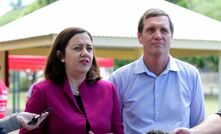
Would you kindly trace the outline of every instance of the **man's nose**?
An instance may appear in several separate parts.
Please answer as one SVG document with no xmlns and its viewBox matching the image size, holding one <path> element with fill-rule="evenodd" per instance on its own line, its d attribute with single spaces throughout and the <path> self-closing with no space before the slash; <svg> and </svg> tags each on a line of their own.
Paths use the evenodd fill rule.
<svg viewBox="0 0 221 134">
<path fill-rule="evenodd" d="M 154 38 L 159 39 L 161 39 L 162 38 L 162 34 L 160 30 L 156 30 L 154 34 Z"/>
</svg>

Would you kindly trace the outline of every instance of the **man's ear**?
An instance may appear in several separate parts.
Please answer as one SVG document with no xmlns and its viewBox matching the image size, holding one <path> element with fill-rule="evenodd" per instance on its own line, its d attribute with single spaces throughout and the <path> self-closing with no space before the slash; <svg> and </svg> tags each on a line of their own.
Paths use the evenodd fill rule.
<svg viewBox="0 0 221 134">
<path fill-rule="evenodd" d="M 142 44 L 141 35 L 143 33 L 137 32 L 137 37 L 140 44 Z"/>
</svg>

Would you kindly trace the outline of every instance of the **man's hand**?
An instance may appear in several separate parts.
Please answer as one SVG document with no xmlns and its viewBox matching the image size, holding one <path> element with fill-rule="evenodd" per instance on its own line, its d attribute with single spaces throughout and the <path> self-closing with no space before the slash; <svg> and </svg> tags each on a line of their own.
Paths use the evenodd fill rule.
<svg viewBox="0 0 221 134">
<path fill-rule="evenodd" d="M 39 115 L 27 112 L 20 112 L 22 113 L 18 113 L 17 116 L 16 116 L 19 123 L 22 127 L 28 130 L 31 130 L 37 128 L 43 120 L 47 117 L 49 113 L 47 112 L 43 113 L 39 118 L 37 121 L 37 123 L 33 125 L 28 125 L 28 121 L 29 122 L 31 121 L 33 117 L 38 116 L 39 116 Z"/>
<path fill-rule="evenodd" d="M 177 130 L 176 128 L 172 134 L 193 134 L 190 129 L 186 128 L 177 128 Z"/>
</svg>

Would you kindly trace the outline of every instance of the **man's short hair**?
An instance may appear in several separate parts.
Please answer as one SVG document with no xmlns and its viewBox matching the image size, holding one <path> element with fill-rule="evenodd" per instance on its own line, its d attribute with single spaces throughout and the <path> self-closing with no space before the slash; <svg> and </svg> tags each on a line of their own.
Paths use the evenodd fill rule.
<svg viewBox="0 0 221 134">
<path fill-rule="evenodd" d="M 165 16 L 168 18 L 169 23 L 169 27 L 172 34 L 173 36 L 174 30 L 174 26 L 168 14 L 164 11 L 160 9 L 156 9 L 152 8 L 152 9 L 147 10 L 141 17 L 138 24 L 138 32 L 141 33 L 142 33 L 144 25 L 143 21 L 144 23 L 144 19 L 145 20 L 152 17 Z"/>
</svg>

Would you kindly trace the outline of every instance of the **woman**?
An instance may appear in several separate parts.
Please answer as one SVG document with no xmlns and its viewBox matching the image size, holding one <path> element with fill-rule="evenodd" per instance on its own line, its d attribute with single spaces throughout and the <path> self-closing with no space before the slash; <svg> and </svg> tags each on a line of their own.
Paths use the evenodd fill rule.
<svg viewBox="0 0 221 134">
<path fill-rule="evenodd" d="M 114 87 L 111 83 L 101 80 L 99 70 L 93 50 L 92 37 L 90 33 L 83 29 L 72 27 L 63 30 L 57 37 L 53 45 L 49 55 L 45 70 L 45 80 L 42 81 L 34 85 L 32 95 L 26 105 L 26 111 L 38 113 L 48 107 L 52 107 L 54 109 L 45 121 L 41 124 L 39 128 L 32 131 L 21 130 L 20 134 L 26 133 L 35 134 L 86 134 L 90 131 L 96 134 L 103 134 L 107 133 L 122 134 L 123 130 L 119 107 L 119 101 Z"/>
</svg>

